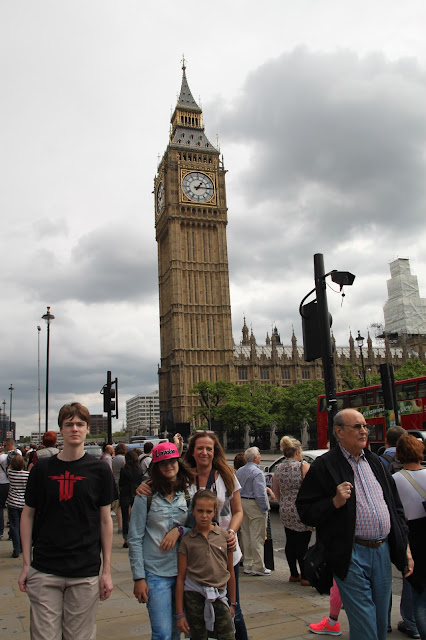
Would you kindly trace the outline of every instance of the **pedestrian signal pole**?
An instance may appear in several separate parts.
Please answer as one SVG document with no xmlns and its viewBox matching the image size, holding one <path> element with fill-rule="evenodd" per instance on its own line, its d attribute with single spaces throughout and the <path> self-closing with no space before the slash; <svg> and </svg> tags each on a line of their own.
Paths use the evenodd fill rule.
<svg viewBox="0 0 426 640">
<path fill-rule="evenodd" d="M 349 286 L 353 284 L 355 276 L 349 272 L 333 270 L 325 274 L 323 254 L 314 254 L 314 271 L 315 287 L 302 300 L 299 307 L 299 312 L 302 318 L 302 326 L 304 349 L 304 361 L 312 361 L 321 358 L 322 362 L 325 387 L 325 394 L 328 416 L 328 436 L 331 448 L 336 445 L 333 430 L 333 422 L 337 409 L 336 386 L 333 354 L 330 330 L 332 323 L 332 318 L 329 313 L 326 290 L 326 277 L 331 276 L 332 281 L 340 286 L 340 293 L 344 286 Z M 305 300 L 313 293 L 316 293 L 316 299 L 310 303 L 304 304 Z"/>
<path fill-rule="evenodd" d="M 107 443 L 112 445 L 112 418 L 118 419 L 118 379 L 116 378 L 112 381 L 111 371 L 107 371 L 107 382 L 102 388 L 100 392 L 103 396 L 103 412 L 107 414 Z"/>
</svg>

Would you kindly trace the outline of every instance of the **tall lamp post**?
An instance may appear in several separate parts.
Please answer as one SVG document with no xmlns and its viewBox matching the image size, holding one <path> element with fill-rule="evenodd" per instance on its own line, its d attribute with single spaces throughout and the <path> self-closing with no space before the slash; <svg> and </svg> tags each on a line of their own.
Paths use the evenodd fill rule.
<svg viewBox="0 0 426 640">
<path fill-rule="evenodd" d="M 12 401 L 14 386 L 13 388 L 12 382 L 9 388 L 10 394 L 10 425 L 9 430 L 11 433 L 13 438 L 16 435 L 13 433 L 12 426 Z"/>
<path fill-rule="evenodd" d="M 38 424 L 39 440 L 39 444 L 41 444 L 41 397 L 40 392 L 41 388 L 40 381 L 40 338 L 41 328 L 38 324 L 37 328 L 38 346 L 37 354 L 38 352 Z"/>
<path fill-rule="evenodd" d="M 5 438 L 6 436 L 6 400 L 3 400 L 2 405 L 3 403 L 3 410 L 2 429 L 3 432 L 2 437 Z"/>
<path fill-rule="evenodd" d="M 358 334 L 356 338 L 356 341 L 360 351 L 361 364 L 363 376 L 364 384 L 365 388 L 367 386 L 366 375 L 363 353 L 362 349 L 364 342 L 364 338 L 365 337 L 361 336 L 359 329 Z"/>
<path fill-rule="evenodd" d="M 45 431 L 48 432 L 48 406 L 49 384 L 49 367 L 50 345 L 50 324 L 56 317 L 50 313 L 50 306 L 47 306 L 47 312 L 41 317 L 46 321 L 47 329 L 47 349 L 46 372 L 46 408 L 45 427 Z"/>
</svg>

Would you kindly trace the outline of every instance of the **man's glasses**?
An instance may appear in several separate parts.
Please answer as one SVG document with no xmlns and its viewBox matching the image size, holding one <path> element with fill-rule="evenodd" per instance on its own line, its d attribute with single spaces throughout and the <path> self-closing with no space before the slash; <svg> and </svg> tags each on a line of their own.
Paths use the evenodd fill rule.
<svg viewBox="0 0 426 640">
<path fill-rule="evenodd" d="M 359 423 L 355 423 L 357 424 L 349 425 L 342 425 L 345 426 L 350 427 L 350 428 L 359 432 L 363 429 L 366 431 L 367 435 L 371 434 L 367 424 Z"/>
</svg>

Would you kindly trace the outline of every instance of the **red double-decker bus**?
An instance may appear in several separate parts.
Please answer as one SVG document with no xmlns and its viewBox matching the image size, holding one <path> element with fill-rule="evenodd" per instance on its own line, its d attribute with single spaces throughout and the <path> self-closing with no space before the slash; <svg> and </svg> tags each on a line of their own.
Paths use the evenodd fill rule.
<svg viewBox="0 0 426 640">
<path fill-rule="evenodd" d="M 370 428 L 369 442 L 374 452 L 384 444 L 384 437 L 387 429 L 396 423 L 394 412 L 385 409 L 381 385 L 373 385 L 366 387 L 349 390 L 337 393 L 337 411 L 347 408 L 353 408 L 363 414 Z M 395 382 L 396 396 L 400 423 L 404 429 L 422 431 L 426 430 L 426 376 Z M 318 397 L 317 414 L 318 448 L 326 448 L 328 441 L 328 416 L 326 408 L 325 394 Z"/>
</svg>

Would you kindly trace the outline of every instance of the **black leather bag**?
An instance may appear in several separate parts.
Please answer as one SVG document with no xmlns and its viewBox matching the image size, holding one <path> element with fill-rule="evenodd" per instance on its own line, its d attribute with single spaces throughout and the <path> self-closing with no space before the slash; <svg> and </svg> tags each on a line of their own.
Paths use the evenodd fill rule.
<svg viewBox="0 0 426 640">
<path fill-rule="evenodd" d="M 267 533 L 264 546 L 264 561 L 265 567 L 271 570 L 275 570 L 274 562 L 274 558 L 273 545 L 271 525 L 270 516 L 268 511 L 267 524 Z"/>
<path fill-rule="evenodd" d="M 305 577 L 320 594 L 329 594 L 333 581 L 333 574 L 326 561 L 325 548 L 321 540 L 317 540 L 315 544 L 307 549 L 304 559 L 304 569 Z"/>
</svg>

